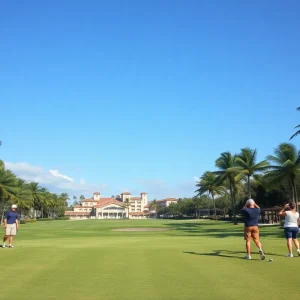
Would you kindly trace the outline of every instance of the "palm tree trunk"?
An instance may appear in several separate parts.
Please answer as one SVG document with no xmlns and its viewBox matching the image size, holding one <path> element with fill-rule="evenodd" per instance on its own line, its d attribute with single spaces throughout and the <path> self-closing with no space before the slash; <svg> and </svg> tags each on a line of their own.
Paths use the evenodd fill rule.
<svg viewBox="0 0 300 300">
<path fill-rule="evenodd" d="M 248 177 L 248 183 L 247 181 L 248 187 L 248 199 L 251 199 L 251 188 L 250 179 L 250 175 L 246 176 Z"/>
<path fill-rule="evenodd" d="M 214 196 L 213 192 L 212 194 L 213 203 L 214 209 L 214 219 L 217 220 L 216 207 Z"/>
<path fill-rule="evenodd" d="M 296 179 L 294 177 L 293 184 L 293 198 L 294 198 L 293 200 L 296 206 L 297 213 L 298 212 L 299 212 L 298 202 L 297 187 L 296 183 Z"/>
<path fill-rule="evenodd" d="M 238 224 L 236 216 L 235 200 L 235 192 L 231 182 L 230 183 L 230 192 L 231 194 L 232 208 L 233 224 L 236 225 Z"/>
</svg>

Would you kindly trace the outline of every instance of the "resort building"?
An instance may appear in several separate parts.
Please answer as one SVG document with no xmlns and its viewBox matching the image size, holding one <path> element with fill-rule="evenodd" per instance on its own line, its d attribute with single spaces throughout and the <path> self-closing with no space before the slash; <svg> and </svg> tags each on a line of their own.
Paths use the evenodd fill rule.
<svg viewBox="0 0 300 300">
<path fill-rule="evenodd" d="M 64 216 L 68 216 L 71 219 L 108 219 L 133 218 L 133 219 L 148 218 L 148 213 L 144 211 L 148 201 L 148 195 L 146 192 L 142 192 L 139 197 L 132 197 L 130 192 L 125 192 L 115 198 L 102 198 L 100 192 L 95 192 L 92 198 L 82 200 L 80 205 L 76 205 L 73 209 L 73 211 L 66 211 Z"/>
</svg>

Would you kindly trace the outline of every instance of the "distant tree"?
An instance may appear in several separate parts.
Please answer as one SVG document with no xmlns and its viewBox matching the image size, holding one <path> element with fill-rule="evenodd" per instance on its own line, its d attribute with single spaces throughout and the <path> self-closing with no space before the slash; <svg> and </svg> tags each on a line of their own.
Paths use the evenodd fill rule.
<svg viewBox="0 0 300 300">
<path fill-rule="evenodd" d="M 200 218 L 200 210 L 206 208 L 207 206 L 208 200 L 209 202 L 209 197 L 205 195 L 202 194 L 198 196 L 193 198 L 192 201 L 194 205 L 195 209 L 195 212 L 196 218 Z"/>
<path fill-rule="evenodd" d="M 215 196 L 224 194 L 226 193 L 226 189 L 221 183 L 219 179 L 215 173 L 207 171 L 201 177 L 199 181 L 195 186 L 199 188 L 195 191 L 199 197 L 206 193 L 211 197 L 213 201 L 214 213 L 214 217 L 215 221 L 217 219 L 216 208 L 215 200 Z"/>
<path fill-rule="evenodd" d="M 124 202 L 124 205 L 127 210 L 128 214 L 128 220 L 129 218 L 129 214 L 131 203 L 129 198 L 127 197 Z"/>
<path fill-rule="evenodd" d="M 85 196 L 84 195 L 80 195 L 80 201 L 81 201 L 85 200 Z"/>
<path fill-rule="evenodd" d="M 113 195 L 110 197 L 114 199 L 116 197 Z"/>
<path fill-rule="evenodd" d="M 19 212 L 22 216 L 22 211 L 29 211 L 33 204 L 33 199 L 30 187 L 25 181 L 21 179 L 17 179 L 17 190 L 15 194 L 15 197 L 13 201 L 18 207 Z"/>
<path fill-rule="evenodd" d="M 153 211 L 155 212 L 155 217 L 157 217 L 157 213 L 160 207 L 159 204 L 158 204 L 156 199 L 154 199 L 149 205 L 149 210 L 150 212 Z"/>
</svg>

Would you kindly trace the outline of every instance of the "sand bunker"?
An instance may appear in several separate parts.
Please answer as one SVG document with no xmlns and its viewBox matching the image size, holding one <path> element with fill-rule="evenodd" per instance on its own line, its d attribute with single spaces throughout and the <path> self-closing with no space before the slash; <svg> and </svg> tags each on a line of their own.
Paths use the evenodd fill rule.
<svg viewBox="0 0 300 300">
<path fill-rule="evenodd" d="M 158 231 L 165 231 L 170 229 L 167 228 L 122 228 L 118 229 L 114 229 L 111 231 L 115 231 L 132 232 L 141 232 Z"/>
</svg>

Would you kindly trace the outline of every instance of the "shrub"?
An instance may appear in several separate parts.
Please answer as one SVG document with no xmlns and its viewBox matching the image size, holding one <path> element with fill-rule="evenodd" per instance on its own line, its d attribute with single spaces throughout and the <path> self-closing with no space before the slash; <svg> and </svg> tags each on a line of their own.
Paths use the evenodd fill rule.
<svg viewBox="0 0 300 300">
<path fill-rule="evenodd" d="M 67 220 L 71 219 L 67 216 L 62 216 L 64 217 L 60 217 L 54 218 L 57 220 Z"/>
<path fill-rule="evenodd" d="M 40 221 L 38 222 L 42 221 L 48 221 L 63 220 L 69 220 L 69 217 L 64 216 L 64 217 L 49 218 L 41 218 L 36 221 Z"/>
<path fill-rule="evenodd" d="M 21 219 L 20 222 L 20 224 L 23 224 L 34 223 L 38 220 L 34 219 Z"/>
<path fill-rule="evenodd" d="M 55 218 L 41 218 L 37 219 L 38 222 L 45 221 L 55 221 Z"/>
</svg>

